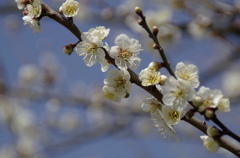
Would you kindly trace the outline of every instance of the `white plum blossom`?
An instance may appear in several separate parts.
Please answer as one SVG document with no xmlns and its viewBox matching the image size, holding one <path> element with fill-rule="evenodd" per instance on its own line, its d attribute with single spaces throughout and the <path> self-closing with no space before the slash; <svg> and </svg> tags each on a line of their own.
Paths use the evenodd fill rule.
<svg viewBox="0 0 240 158">
<path fill-rule="evenodd" d="M 192 64 L 186 65 L 183 63 L 181 62 L 177 64 L 176 67 L 175 73 L 177 78 L 180 79 L 184 80 L 188 82 L 189 82 L 190 85 L 194 87 L 192 88 L 197 88 L 199 86 L 199 82 L 198 69 L 195 65 Z"/>
<path fill-rule="evenodd" d="M 161 111 L 159 110 L 155 110 L 157 111 L 151 112 L 151 116 L 154 123 L 154 125 L 157 129 L 158 127 L 159 134 L 162 135 L 162 136 L 165 140 L 169 142 L 173 140 L 172 139 L 173 137 L 176 142 L 179 142 L 179 139 L 175 131 L 172 127 L 172 125 L 167 124 L 165 120 L 163 118 L 161 114 Z"/>
<path fill-rule="evenodd" d="M 177 110 L 177 109 L 172 106 L 163 106 L 161 111 L 163 119 L 165 120 L 168 125 L 174 125 L 178 123 L 181 119 L 183 115 L 182 111 Z"/>
<path fill-rule="evenodd" d="M 141 82 L 142 80 L 142 85 L 145 86 L 150 86 L 158 84 L 161 80 L 161 76 L 160 72 L 156 71 L 152 69 L 147 68 L 143 70 L 142 70 L 139 75 L 139 78 Z"/>
<path fill-rule="evenodd" d="M 81 42 L 77 44 L 76 49 L 77 54 L 80 56 L 84 56 L 83 61 L 84 59 L 85 64 L 90 67 L 96 63 L 98 61 L 101 65 L 101 69 L 103 72 L 107 71 L 110 65 L 106 59 L 105 58 L 105 53 L 103 49 L 104 48 L 105 48 L 109 53 L 110 49 L 107 43 L 106 44 L 104 47 L 102 40 L 106 38 L 109 33 L 110 29 L 106 29 L 106 28 L 101 26 L 99 27 L 93 28 L 91 29 L 87 32 L 82 33 L 82 37 L 81 35 L 82 40 Z"/>
<path fill-rule="evenodd" d="M 110 54 L 111 57 L 115 59 L 115 62 L 118 67 L 118 68 L 123 69 L 131 68 L 133 69 L 137 69 L 139 66 L 141 60 L 138 56 L 140 51 L 142 51 L 141 46 L 141 45 L 138 40 L 132 38 L 130 39 L 127 35 L 123 34 L 120 34 L 120 35 L 116 37 L 115 42 L 116 46 L 111 47 Z"/>
<path fill-rule="evenodd" d="M 197 93 L 197 97 L 198 96 L 201 98 L 202 102 L 202 103 L 198 108 L 199 111 L 201 112 L 205 110 L 207 108 L 216 108 L 218 105 L 221 98 L 222 100 L 222 93 L 221 91 L 216 89 L 217 90 L 212 90 L 206 87 L 202 86 Z"/>
<path fill-rule="evenodd" d="M 222 97 L 219 101 L 218 105 L 217 106 L 218 110 L 220 110 L 222 112 L 229 112 L 230 110 L 230 102 L 228 98 L 224 97 Z"/>
<path fill-rule="evenodd" d="M 110 65 L 110 63 L 105 59 L 101 60 L 103 61 L 99 61 L 99 62 L 101 66 L 101 70 L 102 72 L 106 72 L 108 69 Z"/>
<path fill-rule="evenodd" d="M 219 145 L 213 138 L 206 135 L 202 136 L 199 137 L 201 138 L 203 142 L 203 146 L 208 150 L 213 153 L 217 152 L 219 148 Z"/>
<path fill-rule="evenodd" d="M 24 25 L 28 25 L 32 28 L 34 33 L 37 33 L 42 31 L 42 29 L 40 25 L 39 20 L 36 19 L 29 16 L 25 16 L 22 18 L 24 21 Z"/>
<path fill-rule="evenodd" d="M 60 13 L 61 13 L 66 17 L 73 17 L 77 15 L 79 10 L 79 3 L 77 1 L 71 0 L 66 0 L 66 2 L 62 4 L 62 5 L 59 9 Z"/>
<path fill-rule="evenodd" d="M 28 12 L 27 16 L 29 16 L 33 18 L 37 18 L 41 15 L 42 11 L 42 4 L 41 0 L 35 0 L 30 4 L 28 4 L 26 8 Z"/>
<path fill-rule="evenodd" d="M 91 28 L 88 32 L 87 31 L 88 35 L 95 36 L 97 36 L 99 39 L 104 40 L 108 35 L 110 31 L 110 29 L 107 29 L 103 26 L 99 26 L 95 28 Z"/>
<path fill-rule="evenodd" d="M 110 66 L 110 63 L 105 59 L 104 59 L 100 61 L 99 62 L 101 66 L 101 70 L 102 72 L 106 72 Z M 110 48 L 106 42 L 104 47 L 108 53 L 110 50 Z"/>
<path fill-rule="evenodd" d="M 84 56 L 83 61 L 84 59 L 85 64 L 90 67 L 95 64 L 96 64 L 97 61 L 102 62 L 105 58 L 105 53 L 101 47 L 103 47 L 103 43 L 98 37 L 94 36 L 87 36 L 86 34 L 82 34 L 82 40 L 81 42 L 77 44 L 76 49 L 77 54 L 80 56 Z"/>
<path fill-rule="evenodd" d="M 15 1 L 17 4 L 18 9 L 24 9 L 28 3 L 29 5 L 30 3 L 30 1 L 24 0 L 15 0 Z"/>
<path fill-rule="evenodd" d="M 38 68 L 34 65 L 32 64 L 28 64 L 26 65 L 25 65 L 21 67 L 20 68 L 18 74 L 18 75 L 20 82 L 26 85 L 32 85 L 30 84 L 37 80 L 39 72 Z"/>
<path fill-rule="evenodd" d="M 150 98 L 148 98 L 144 100 L 142 105 L 141 106 L 142 110 L 148 112 L 156 111 L 157 109 L 161 109 L 161 107 L 162 105 L 158 102 L 156 98 L 152 97 Z"/>
<path fill-rule="evenodd" d="M 188 104 L 188 101 L 192 101 L 195 97 L 196 93 L 194 89 L 185 82 L 181 80 L 180 81 L 176 79 L 172 76 L 170 76 L 163 87 L 164 92 L 165 92 L 163 96 L 163 103 L 168 106 L 174 106 L 178 108 L 178 110 L 184 109 Z"/>
<path fill-rule="evenodd" d="M 104 84 L 108 87 L 112 87 L 107 89 L 109 90 L 108 91 L 113 94 L 117 95 L 117 96 L 122 98 L 126 96 L 127 94 L 131 93 L 132 89 L 132 86 L 130 80 L 130 74 L 125 70 L 121 70 L 113 69 L 108 72 L 108 78 L 104 80 Z"/>
<path fill-rule="evenodd" d="M 153 119 L 154 125 L 157 129 L 158 127 L 159 134 L 161 134 L 164 139 L 168 141 L 171 141 L 173 137 L 175 140 L 175 141 L 179 142 L 179 139 L 171 124 L 168 124 L 169 121 L 168 117 L 166 121 L 165 118 L 163 116 L 162 110 L 164 107 L 156 98 L 152 97 L 150 98 L 145 99 L 141 107 L 143 111 L 149 112 L 151 113 L 152 121 Z M 175 124 L 177 124 L 176 122 Z"/>
<path fill-rule="evenodd" d="M 119 97 L 116 93 L 112 93 L 109 91 L 115 91 L 111 89 L 113 89 L 113 87 L 110 87 L 104 86 L 102 90 L 103 90 L 104 93 L 106 98 L 113 101 L 120 103 L 121 101 L 121 97 Z"/>
</svg>

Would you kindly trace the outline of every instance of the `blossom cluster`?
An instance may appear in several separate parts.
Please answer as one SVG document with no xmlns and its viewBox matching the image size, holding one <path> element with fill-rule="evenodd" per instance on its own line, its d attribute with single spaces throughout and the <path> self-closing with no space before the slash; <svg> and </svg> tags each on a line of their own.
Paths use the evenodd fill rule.
<svg viewBox="0 0 240 158">
<path fill-rule="evenodd" d="M 23 15 L 24 15 L 22 19 L 24 20 L 24 25 L 29 25 L 33 30 L 33 32 L 40 32 L 42 30 L 39 22 L 42 11 L 42 1 L 40 0 L 15 0 L 15 1 L 17 4 L 18 9 L 24 9 Z"/>
<path fill-rule="evenodd" d="M 161 63 L 155 62 L 151 62 L 148 66 L 139 73 L 139 79 L 143 86 L 156 86 L 159 91 L 164 95 L 161 101 L 157 100 L 154 98 L 147 98 L 142 105 L 142 109 L 150 113 L 155 126 L 159 131 L 163 138 L 169 141 L 173 139 L 179 142 L 179 138 L 173 128 L 174 125 L 178 124 L 185 114 L 188 107 L 192 107 L 197 111 L 205 115 L 206 118 L 214 117 L 216 109 L 225 112 L 230 111 L 230 104 L 229 99 L 224 96 L 220 90 L 212 90 L 202 85 L 197 92 L 196 89 L 200 85 L 198 73 L 198 68 L 192 64 L 187 65 L 181 62 L 176 65 L 175 76 L 166 77 L 160 73 Z M 109 71 L 108 78 L 103 81 L 105 85 L 102 89 L 107 99 L 117 102 L 121 102 L 121 98 L 127 98 L 133 89 L 130 81 L 131 77 L 128 71 L 129 68 L 134 69 L 138 68 L 141 60 L 138 56 L 140 51 L 142 50 L 138 40 L 129 38 L 126 34 L 121 34 L 116 37 L 115 42 L 115 46 L 110 47 L 106 42 L 103 42 L 108 35 L 110 30 L 101 26 L 99 27 L 93 28 L 82 34 L 82 41 L 79 42 L 76 47 L 76 51 L 79 56 L 83 56 L 83 59 L 86 65 L 90 67 L 97 63 L 100 63 L 102 72 L 107 71 L 110 65 L 110 61 L 106 60 L 106 55 L 109 55 L 114 61 L 114 63 L 118 69 L 113 69 Z M 206 138 L 202 135 L 201 138 L 205 144 L 209 144 L 208 142 L 213 137 Z M 216 147 L 216 144 L 210 142 L 211 145 L 203 145 L 206 147 Z M 216 151 L 217 147 L 213 149 L 208 149 L 211 151 Z"/>
<path fill-rule="evenodd" d="M 101 65 L 101 69 L 103 72 L 107 71 L 110 65 L 109 61 L 106 60 L 106 52 L 114 60 L 116 65 L 119 70 L 115 69 L 109 71 L 108 78 L 103 81 L 105 85 L 102 90 L 105 94 L 106 98 L 113 101 L 120 102 L 122 98 L 127 97 L 131 93 L 132 87 L 130 80 L 131 76 L 127 70 L 129 68 L 135 69 L 138 68 L 141 60 L 138 56 L 139 52 L 142 50 L 138 40 L 129 37 L 125 34 L 121 34 L 116 37 L 115 42 L 116 45 L 111 47 L 105 42 L 105 45 L 103 42 L 109 34 L 110 29 L 105 29 L 107 28 L 101 26 L 99 27 L 93 28 L 88 31 L 83 33 L 81 37 L 82 37 L 82 41 L 76 45 L 76 51 L 79 56 L 83 56 L 83 59 L 86 65 L 90 67 L 97 63 L 97 62 Z"/>
<path fill-rule="evenodd" d="M 222 112 L 230 112 L 230 102 L 228 98 L 223 95 L 221 91 L 216 89 L 212 90 L 209 88 L 201 86 L 197 92 L 196 89 L 200 85 L 198 73 L 198 69 L 195 65 L 191 64 L 187 65 L 181 62 L 176 65 L 175 73 L 176 77 L 172 76 L 166 79 L 166 75 L 164 81 L 161 81 L 162 75 L 158 72 L 159 68 L 159 63 L 152 64 L 154 63 L 149 64 L 148 68 L 141 71 L 138 78 L 142 81 L 142 86 L 161 86 L 161 90 L 163 94 L 162 103 L 152 98 L 147 98 L 142 105 L 143 110 L 151 113 L 152 118 L 155 124 L 159 129 L 160 133 L 168 140 L 172 138 L 178 141 L 177 135 L 173 129 L 172 126 L 177 124 L 185 114 L 188 107 L 192 107 L 197 111 L 203 114 L 208 119 L 214 117 L 216 109 Z M 214 138 L 210 135 L 206 136 L 201 136 L 201 138 L 204 142 L 205 147 L 212 152 L 217 152 L 219 145 L 214 140 Z"/>
<path fill-rule="evenodd" d="M 15 0 L 15 1 L 17 4 L 18 9 L 24 9 L 23 14 L 24 15 L 22 19 L 24 20 L 24 25 L 28 25 L 32 28 L 34 33 L 41 32 L 42 30 L 41 26 L 40 25 L 40 20 L 42 17 L 42 1 L 40 0 Z M 71 0 L 66 0 L 66 2 L 62 4 L 63 5 L 59 8 L 59 12 L 63 14 L 66 17 L 73 17 L 77 15 L 78 13 L 79 8 L 79 4 L 77 1 Z"/>
</svg>

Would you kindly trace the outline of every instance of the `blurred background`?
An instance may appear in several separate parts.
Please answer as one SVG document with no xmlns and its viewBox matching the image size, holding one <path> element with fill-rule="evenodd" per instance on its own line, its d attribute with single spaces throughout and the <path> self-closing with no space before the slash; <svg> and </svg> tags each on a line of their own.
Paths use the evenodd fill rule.
<svg viewBox="0 0 240 158">
<path fill-rule="evenodd" d="M 223 149 L 214 154 L 205 149 L 199 137 L 202 133 L 187 123 L 181 122 L 174 127 L 180 139 L 180 143 L 165 141 L 153 126 L 149 113 L 143 112 L 141 108 L 142 101 L 150 95 L 134 85 L 134 90 L 128 99 L 124 99 L 119 103 L 112 102 L 105 99 L 102 90 L 103 80 L 107 77 L 107 73 L 102 73 L 99 65 L 97 64 L 90 68 L 86 66 L 80 57 L 74 52 L 69 56 L 63 53 L 62 49 L 66 45 L 77 42 L 77 38 L 62 26 L 48 18 L 44 18 L 40 21 L 43 32 L 39 33 L 32 33 L 32 28 L 23 25 L 22 16 L 22 10 L 18 10 L 15 1 L 0 0 L 0 41 L 1 45 L 0 56 L 0 158 L 157 158 L 161 157 L 168 158 L 176 157 L 181 158 L 196 157 L 231 158 L 235 156 Z M 240 0 L 234 0 L 151 0 L 145 1 L 141 0 L 81 0 L 79 14 L 74 19 L 75 23 L 83 33 L 93 27 L 104 26 L 110 29 L 110 33 L 105 41 L 112 47 L 116 36 L 122 33 L 139 40 L 144 50 L 140 53 L 141 65 L 136 71 L 137 75 L 142 69 L 146 68 L 151 61 L 161 61 L 158 53 L 152 47 L 152 43 L 147 34 L 137 23 L 138 18 L 133 10 L 137 6 L 141 7 L 151 27 L 155 25 L 159 28 L 159 40 L 164 49 L 173 69 L 178 62 L 182 62 L 194 64 L 199 68 L 200 84 L 213 89 L 221 89 L 225 95 L 229 97 L 231 102 L 231 113 L 217 113 L 221 121 L 234 132 L 239 135 L 240 131 L 239 99 L 240 91 L 240 15 Z M 64 0 L 43 1 L 57 11 Z M 161 70 L 162 75 L 169 75 L 166 71 Z M 202 116 L 195 116 L 203 120 Z"/>
</svg>

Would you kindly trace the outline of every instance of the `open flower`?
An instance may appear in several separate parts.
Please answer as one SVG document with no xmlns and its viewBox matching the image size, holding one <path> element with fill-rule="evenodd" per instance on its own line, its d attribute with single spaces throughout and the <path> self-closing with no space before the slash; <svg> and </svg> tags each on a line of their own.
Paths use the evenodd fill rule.
<svg viewBox="0 0 240 158">
<path fill-rule="evenodd" d="M 180 79 L 187 81 L 192 87 L 193 85 L 193 88 L 197 88 L 199 85 L 199 78 L 197 74 L 198 74 L 198 68 L 194 65 L 193 64 L 185 65 L 185 64 L 181 62 L 177 64 L 176 67 L 175 73 L 177 78 Z"/>
<path fill-rule="evenodd" d="M 132 89 L 132 86 L 130 80 L 130 74 L 125 70 L 121 70 L 113 69 L 108 72 L 108 78 L 104 80 L 104 84 L 108 87 L 112 87 L 107 89 L 109 90 L 108 91 L 113 94 L 117 95 L 117 96 L 122 98 L 126 96 L 127 94 L 131 93 Z"/>
<path fill-rule="evenodd" d="M 142 110 L 148 112 L 153 112 L 157 110 L 157 109 L 161 109 L 161 107 L 162 105 L 158 102 L 156 98 L 152 97 L 150 98 L 148 98 L 144 100 L 142 105 L 141 106 Z"/>
<path fill-rule="evenodd" d="M 222 97 L 219 101 L 218 105 L 217 106 L 218 110 L 220 110 L 222 112 L 229 112 L 230 110 L 230 102 L 228 98 L 226 97 Z"/>
<path fill-rule="evenodd" d="M 219 144 L 211 137 L 204 135 L 206 136 L 200 136 L 201 140 L 202 139 L 204 147 L 211 152 L 215 153 L 216 152 L 217 152 L 219 148 Z"/>
<path fill-rule="evenodd" d="M 109 91 L 115 91 L 111 89 L 114 89 L 112 87 L 104 86 L 102 90 L 103 90 L 104 93 L 106 98 L 113 101 L 120 103 L 121 99 L 121 97 L 119 97 L 116 93 L 112 93 Z"/>
<path fill-rule="evenodd" d="M 169 142 L 170 140 L 171 142 L 173 137 L 176 142 L 179 142 L 179 139 L 175 131 L 172 127 L 171 125 L 167 124 L 165 120 L 163 118 L 161 114 L 161 111 L 159 110 L 154 111 L 156 112 L 151 112 L 151 116 L 154 123 L 154 125 L 157 129 L 158 127 L 159 134 L 161 134 L 164 139 Z"/>
<path fill-rule="evenodd" d="M 98 26 L 100 27 L 92 28 L 86 33 L 91 36 L 96 36 L 102 40 L 104 40 L 108 35 L 110 31 L 110 29 L 107 29 L 103 26 Z"/>
<path fill-rule="evenodd" d="M 182 111 L 180 111 L 176 109 L 172 106 L 163 106 L 161 112 L 162 112 L 162 116 L 164 120 L 165 120 L 168 125 L 174 125 L 178 123 L 179 123 L 179 122 L 182 117 L 183 116 Z"/>
<path fill-rule="evenodd" d="M 24 21 L 24 25 L 28 25 L 32 28 L 34 33 L 41 32 L 42 30 L 41 26 L 40 25 L 39 20 L 36 19 L 29 16 L 25 16 L 22 18 Z"/>
<path fill-rule="evenodd" d="M 84 56 L 83 61 L 84 59 L 85 64 L 90 67 L 95 64 L 96 64 L 97 61 L 102 62 L 105 58 L 105 54 L 102 48 L 100 47 L 103 47 L 103 43 L 98 37 L 94 36 L 87 36 L 86 34 L 82 34 L 82 40 L 81 42 L 77 44 L 76 49 L 77 54 L 80 56 Z"/>
<path fill-rule="evenodd" d="M 130 39 L 127 35 L 123 34 L 120 34 L 115 40 L 115 42 L 116 46 L 111 47 L 110 54 L 111 57 L 115 59 L 115 62 L 119 69 L 127 69 L 128 67 L 134 69 L 138 68 L 139 65 L 141 60 L 138 56 L 139 52 L 142 50 L 138 40 L 132 38 Z"/>
<path fill-rule="evenodd" d="M 62 4 L 62 5 L 59 9 L 60 13 L 61 13 L 66 17 L 73 17 L 77 15 L 78 13 L 79 7 L 79 3 L 77 1 L 71 0 L 66 0 L 66 2 Z"/>
<path fill-rule="evenodd" d="M 161 76 L 160 72 L 156 71 L 152 69 L 147 68 L 143 70 L 142 70 L 139 75 L 139 78 L 141 82 L 142 80 L 142 85 L 145 86 L 150 86 L 158 84 L 161 80 Z"/>
<path fill-rule="evenodd" d="M 35 0 L 30 4 L 28 4 L 26 8 L 27 8 L 28 13 L 27 15 L 33 18 L 37 18 L 41 15 L 42 11 L 42 4 L 41 0 Z"/>
<path fill-rule="evenodd" d="M 164 116 L 165 115 L 167 110 L 162 111 L 164 107 L 158 100 L 153 97 L 145 99 L 141 107 L 144 111 L 152 113 L 151 114 L 151 116 L 155 127 L 158 128 L 159 134 L 161 134 L 163 138 L 167 141 L 171 141 L 173 137 L 175 140 L 175 141 L 179 142 L 179 139 L 176 133 L 172 127 L 172 125 L 168 123 L 171 123 L 168 118 Z M 175 122 L 171 124 L 177 124 L 177 122 Z M 163 113 L 164 111 L 164 114 Z"/>
<path fill-rule="evenodd" d="M 222 97 L 222 93 L 221 91 L 216 89 L 217 90 L 212 90 L 206 87 L 202 86 L 197 93 L 197 97 L 198 96 L 201 98 L 202 102 L 203 103 L 199 106 L 198 110 L 201 112 L 205 110 L 207 108 L 216 108 L 218 105 L 220 100 L 223 96 Z"/>
<path fill-rule="evenodd" d="M 15 1 L 17 4 L 18 9 L 23 9 L 28 5 L 26 4 L 30 4 L 30 1 L 28 0 L 15 0 Z"/>
<path fill-rule="evenodd" d="M 180 81 L 176 79 L 172 76 L 170 76 L 163 87 L 163 89 L 165 93 L 163 96 L 163 103 L 168 106 L 174 106 L 178 108 L 178 110 L 183 109 L 188 105 L 188 101 L 192 101 L 195 98 L 196 94 L 195 90 L 185 82 L 181 80 Z"/>
</svg>

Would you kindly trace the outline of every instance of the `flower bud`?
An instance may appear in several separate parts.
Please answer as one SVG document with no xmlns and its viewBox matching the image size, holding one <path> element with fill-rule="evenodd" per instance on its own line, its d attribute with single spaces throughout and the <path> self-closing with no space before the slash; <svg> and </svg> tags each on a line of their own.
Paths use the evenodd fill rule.
<svg viewBox="0 0 240 158">
<path fill-rule="evenodd" d="M 153 30 L 152 31 L 154 36 L 158 36 L 157 35 L 159 31 L 157 27 L 158 26 L 153 26 Z"/>
<path fill-rule="evenodd" d="M 158 44 L 154 43 L 153 46 L 154 49 L 160 49 L 160 46 Z"/>
<path fill-rule="evenodd" d="M 167 81 L 168 77 L 167 79 L 167 76 L 163 75 L 161 75 L 161 79 L 159 83 L 161 86 L 164 86 L 166 81 Z"/>
<path fill-rule="evenodd" d="M 144 15 L 142 13 L 142 9 L 139 7 L 135 7 L 135 11 L 137 15 L 138 14 L 140 16 Z"/>
<path fill-rule="evenodd" d="M 143 21 L 142 20 L 138 20 L 138 23 L 141 27 L 143 25 Z"/>
<path fill-rule="evenodd" d="M 130 94 L 129 93 L 125 93 L 127 94 L 123 97 L 125 98 L 129 98 Z"/>
<path fill-rule="evenodd" d="M 209 108 L 208 107 L 205 111 L 205 116 L 207 119 L 211 119 L 213 116 L 214 118 L 215 112 L 213 109 Z"/>
<path fill-rule="evenodd" d="M 214 127 L 209 127 L 207 128 L 207 132 L 208 136 L 213 137 L 218 136 L 219 135 L 219 131 L 216 127 L 212 126 Z"/>
<path fill-rule="evenodd" d="M 72 54 L 73 50 L 73 48 L 71 44 L 69 45 L 64 46 L 63 51 L 65 54 L 70 55 Z"/>
<path fill-rule="evenodd" d="M 159 71 L 159 70 L 162 66 L 161 67 L 161 63 L 157 62 L 151 62 L 148 66 L 148 68 L 152 70 Z"/>
<path fill-rule="evenodd" d="M 63 14 L 62 5 L 59 9 L 59 13 L 62 14 Z"/>
<path fill-rule="evenodd" d="M 198 107 L 202 105 L 203 103 L 203 101 L 201 97 L 196 96 L 194 100 L 192 102 L 195 107 Z"/>
<path fill-rule="evenodd" d="M 24 16 L 28 15 L 28 10 L 26 9 L 24 9 L 23 13 L 22 11 L 23 16 Z"/>
</svg>

